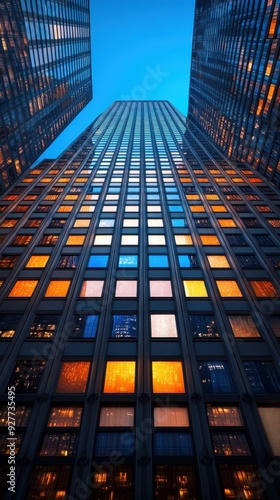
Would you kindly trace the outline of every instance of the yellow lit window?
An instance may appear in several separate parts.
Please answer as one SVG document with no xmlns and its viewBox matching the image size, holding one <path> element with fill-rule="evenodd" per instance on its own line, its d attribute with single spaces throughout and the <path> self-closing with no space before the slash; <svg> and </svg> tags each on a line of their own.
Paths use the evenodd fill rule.
<svg viewBox="0 0 280 500">
<path fill-rule="evenodd" d="M 123 227 L 138 227 L 139 225 L 139 220 L 137 219 L 124 219 L 123 222 Z"/>
<path fill-rule="evenodd" d="M 65 200 L 76 200 L 78 199 L 78 195 L 75 195 L 69 194 L 65 196 L 64 199 Z"/>
<path fill-rule="evenodd" d="M 232 177 L 232 181 L 236 183 L 242 183 L 245 181 L 240 177 Z"/>
<path fill-rule="evenodd" d="M 138 245 L 138 235 L 123 235 L 121 239 L 121 245 Z"/>
<path fill-rule="evenodd" d="M 88 298 L 95 297 L 101 297 L 102 295 L 103 288 L 104 284 L 104 281 L 100 280 L 85 280 L 82 285 L 82 288 L 80 293 L 80 297 L 84 297 Z"/>
<path fill-rule="evenodd" d="M 268 76 L 270 75 L 272 68 L 272 62 L 268 62 L 265 72 L 265 75 Z"/>
<path fill-rule="evenodd" d="M 161 219 L 148 219 L 148 227 L 163 227 L 163 220 Z"/>
<path fill-rule="evenodd" d="M 59 407 L 57 406 L 52 408 L 48 421 L 47 426 L 50 427 L 79 427 L 80 425 L 82 414 L 82 408 L 73 406 L 74 407 Z"/>
<path fill-rule="evenodd" d="M 151 245 L 157 245 L 161 246 L 162 245 L 166 245 L 165 235 L 148 235 L 148 244 Z"/>
<path fill-rule="evenodd" d="M 208 294 L 203 280 L 184 280 L 183 283 L 186 297 L 208 297 Z"/>
<path fill-rule="evenodd" d="M 251 285 L 256 296 L 257 297 L 278 297 L 278 293 L 272 282 L 267 280 L 257 280 L 255 281 L 250 281 Z"/>
<path fill-rule="evenodd" d="M 83 213 L 90 213 L 94 212 L 95 208 L 95 206 L 93 205 L 82 205 L 80 209 L 80 212 Z"/>
<path fill-rule="evenodd" d="M 193 243 L 192 239 L 190 235 L 185 235 L 177 234 L 179 235 L 175 235 L 175 239 L 176 245 L 192 245 Z"/>
<path fill-rule="evenodd" d="M 76 361 L 70 362 L 63 362 L 62 365 L 56 390 L 56 393 L 85 393 L 87 384 L 88 377 L 90 366 L 90 362 L 86 361 Z"/>
<path fill-rule="evenodd" d="M 178 361 L 152 361 L 152 375 L 153 393 L 185 393 L 185 387 L 183 374 L 182 363 Z"/>
<path fill-rule="evenodd" d="M 200 235 L 201 240 L 203 245 L 206 246 L 219 246 L 220 244 L 220 242 L 217 236 L 215 235 Z"/>
<path fill-rule="evenodd" d="M 208 182 L 208 178 L 204 177 L 198 177 L 197 180 L 199 183 L 207 183 Z"/>
<path fill-rule="evenodd" d="M 38 280 L 18 280 L 13 287 L 9 294 L 9 297 L 27 298 L 31 297 L 33 293 L 38 282 Z"/>
<path fill-rule="evenodd" d="M 190 195 L 189 193 L 187 196 L 186 194 L 186 199 L 190 201 L 194 200 L 198 200 L 200 199 L 199 195 L 195 194 Z"/>
<path fill-rule="evenodd" d="M 189 177 L 180 177 L 180 181 L 183 183 L 187 183 L 191 182 L 192 179 Z M 166 180 L 165 182 L 167 182 Z"/>
<path fill-rule="evenodd" d="M 77 228 L 78 227 L 86 228 L 89 227 L 91 220 L 92 219 L 77 219 L 75 222 L 73 227 Z"/>
<path fill-rule="evenodd" d="M 241 291 L 236 281 L 234 280 L 216 280 L 216 283 L 218 287 L 221 297 L 241 297 L 243 296 Z"/>
<path fill-rule="evenodd" d="M 55 201 L 58 197 L 58 195 L 48 195 L 43 199 L 46 201 Z"/>
<path fill-rule="evenodd" d="M 78 183 L 86 183 L 88 179 L 88 177 L 79 177 L 77 178 L 76 178 L 75 182 Z"/>
<path fill-rule="evenodd" d="M 207 257 L 211 268 L 230 268 L 230 265 L 226 257 L 222 255 L 208 255 Z"/>
<path fill-rule="evenodd" d="M 218 200 L 220 199 L 218 195 L 214 194 L 206 194 L 205 196 L 207 200 Z"/>
<path fill-rule="evenodd" d="M 106 245 L 111 245 L 112 239 L 112 235 L 98 235 L 95 237 L 94 244 L 95 246 Z"/>
<path fill-rule="evenodd" d="M 106 365 L 106 370 L 104 386 L 104 393 L 135 393 L 135 375 L 136 361 L 108 361 Z"/>
<path fill-rule="evenodd" d="M 54 297 L 58 297 L 63 298 L 67 296 L 68 291 L 71 281 L 69 280 L 51 280 L 46 291 L 45 296 L 49 298 Z"/>
<path fill-rule="evenodd" d="M 20 181 L 26 183 L 30 183 L 34 182 L 35 178 L 31 178 L 27 177 L 21 180 L 23 181 Z"/>
<path fill-rule="evenodd" d="M 60 177 L 62 178 L 58 179 L 58 183 L 68 183 L 70 180 L 70 178 L 66 177 Z"/>
<path fill-rule="evenodd" d="M 67 238 L 66 244 L 67 246 L 76 245 L 83 245 L 85 238 L 85 236 L 83 235 L 69 235 L 68 240 Z"/>
<path fill-rule="evenodd" d="M 222 205 L 212 205 L 211 207 L 214 213 L 215 212 L 227 212 L 227 209 Z"/>
<path fill-rule="evenodd" d="M 224 228 L 231 227 L 236 227 L 236 226 L 235 222 L 231 219 L 218 219 L 218 221 L 221 227 L 226 227 Z"/>
<path fill-rule="evenodd" d="M 49 259 L 49 256 L 47 255 L 33 255 L 35 256 L 31 256 L 26 265 L 27 268 L 44 268 L 46 265 Z"/>
<path fill-rule="evenodd" d="M 50 183 L 53 179 L 51 177 L 49 178 L 50 177 L 45 177 L 41 179 L 40 182 L 43 183 Z"/>
<path fill-rule="evenodd" d="M 66 206 L 68 205 L 63 205 L 58 208 L 58 212 L 63 213 L 70 213 L 72 211 L 73 207 L 72 205 Z"/>
<path fill-rule="evenodd" d="M 201 212 L 205 212 L 205 210 L 203 206 L 201 205 L 190 205 L 190 208 L 191 212 L 196 213 Z"/>
<path fill-rule="evenodd" d="M 218 183 L 225 183 L 228 181 L 223 177 L 214 177 L 213 179 Z"/>
</svg>

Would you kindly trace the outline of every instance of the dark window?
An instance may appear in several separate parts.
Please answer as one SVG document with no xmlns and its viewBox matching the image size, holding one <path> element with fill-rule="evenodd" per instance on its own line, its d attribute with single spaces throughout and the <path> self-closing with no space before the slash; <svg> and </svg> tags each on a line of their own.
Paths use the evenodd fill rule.
<svg viewBox="0 0 280 500">
<path fill-rule="evenodd" d="M 60 256 L 59 261 L 57 265 L 57 268 L 64 269 L 64 268 L 71 269 L 76 269 L 78 263 L 79 257 L 80 256 L 76 256 L 62 255 L 64 256 Z"/>
<path fill-rule="evenodd" d="M 76 454 L 77 443 L 78 433 L 73 433 L 59 432 L 57 433 L 49 433 L 44 435 L 43 442 L 39 454 L 42 456 L 75 456 Z"/>
<path fill-rule="evenodd" d="M 260 268 L 260 264 L 259 263 L 254 255 L 236 255 L 238 262 L 242 269 L 256 269 Z"/>
<path fill-rule="evenodd" d="M 246 456 L 251 455 L 250 449 L 245 435 L 244 433 L 232 431 L 226 432 L 213 432 L 212 436 L 214 451 L 215 455 L 230 456 L 234 455 L 237 456 Z"/>
<path fill-rule="evenodd" d="M 12 338 L 16 332 L 16 329 L 21 318 L 21 316 L 20 315 L 10 314 L 1 314 L 0 317 L 0 338 Z"/>
<path fill-rule="evenodd" d="M 253 393 L 258 394 L 274 393 L 278 393 L 280 389 L 280 378 L 277 372 L 275 367 L 271 361 L 244 361 L 243 364 Z"/>
<path fill-rule="evenodd" d="M 124 456 L 131 456 L 134 454 L 135 446 L 135 440 L 133 432 L 101 432 L 97 434 L 96 441 L 96 456 L 107 456 L 114 452 L 116 452 Z"/>
<path fill-rule="evenodd" d="M 178 255 L 179 263 L 180 267 L 184 268 L 199 268 L 200 266 L 196 255 Z"/>
<path fill-rule="evenodd" d="M 258 246 L 262 247 L 265 246 L 276 246 L 274 242 L 270 236 L 271 235 L 254 235 L 254 237 Z"/>
<path fill-rule="evenodd" d="M 23 213 L 24 213 L 31 207 L 28 205 L 18 205 L 14 210 L 14 212 Z"/>
<path fill-rule="evenodd" d="M 14 240 L 11 245 L 18 246 L 28 245 L 29 243 L 32 239 L 32 235 L 18 235 Z"/>
<path fill-rule="evenodd" d="M 137 334 L 137 319 L 136 315 L 124 315 L 113 315 L 113 322 L 111 334 L 111 338 L 136 338 Z"/>
<path fill-rule="evenodd" d="M 157 456 L 190 456 L 194 454 L 193 447 L 193 443 L 191 434 L 186 432 L 156 432 L 154 435 L 154 454 Z"/>
<path fill-rule="evenodd" d="M 39 205 L 35 210 L 36 212 L 45 213 L 49 212 L 52 206 L 53 205 Z"/>
<path fill-rule="evenodd" d="M 280 255 L 267 255 L 268 260 L 269 260 L 275 269 L 280 269 Z"/>
<path fill-rule="evenodd" d="M 38 244 L 38 245 L 42 246 L 46 246 L 48 245 L 53 246 L 57 243 L 59 236 L 60 235 L 44 235 L 40 240 Z"/>
<path fill-rule="evenodd" d="M 7 256 L 2 256 L 0 259 L 0 268 L 13 268 L 13 267 L 17 261 L 18 260 L 18 256 L 11 256 L 5 255 Z"/>
<path fill-rule="evenodd" d="M 194 466 L 178 465 L 157 465 L 155 468 L 155 491 L 157 500 L 178 499 L 183 498 L 191 500 L 199 500 L 200 496 L 198 490 L 198 484 L 197 477 Z"/>
<path fill-rule="evenodd" d="M 254 218 L 242 218 L 242 221 L 247 228 L 257 228 L 262 227 L 260 223 Z"/>
<path fill-rule="evenodd" d="M 15 423 L 16 427 L 26 427 L 28 424 L 30 415 L 32 410 L 31 407 L 21 406 L 17 405 L 14 418 L 15 418 Z M 0 409 L 0 426 L 3 427 L 7 427 L 8 425 L 8 409 L 7 405 L 3 405 Z"/>
<path fill-rule="evenodd" d="M 16 393 L 23 394 L 31 394 L 36 393 L 38 388 L 44 367 L 46 362 L 44 361 L 35 360 L 23 360 L 17 361 L 14 372 L 9 382 L 8 386 L 15 386 Z"/>
<path fill-rule="evenodd" d="M 75 315 L 73 319 L 73 324 L 74 322 L 71 338 L 95 338 L 97 330 L 99 317 L 98 315 Z"/>
<path fill-rule="evenodd" d="M 195 219 L 195 223 L 197 228 L 209 228 L 213 227 L 211 221 L 210 222 L 209 218 L 201 218 L 199 219 Z"/>
<path fill-rule="evenodd" d="M 26 223 L 24 227 L 39 227 L 43 219 L 39 219 L 33 218 L 35 219 L 29 219 Z"/>
<path fill-rule="evenodd" d="M 49 225 L 50 228 L 63 228 L 64 224 L 66 223 L 66 219 L 52 219 L 52 220 Z"/>
<path fill-rule="evenodd" d="M 28 336 L 30 338 L 45 338 L 50 339 L 54 337 L 60 317 L 61 316 L 55 315 L 36 315 L 30 329 Z"/>
<path fill-rule="evenodd" d="M 216 393 L 230 393 L 234 392 L 234 387 L 232 379 L 229 368 L 227 362 L 221 361 L 207 361 L 203 362 L 199 362 L 198 365 L 199 370 L 204 392 L 207 394 Z"/>
<path fill-rule="evenodd" d="M 65 498 L 71 477 L 71 466 L 67 465 L 42 465 L 38 466 L 35 466 L 34 471 L 32 475 L 28 497 L 28 500 L 42 498 L 46 499 Z"/>
<path fill-rule="evenodd" d="M 235 194 L 228 194 L 227 196 L 226 194 L 226 199 L 230 201 L 241 201 L 241 197 L 239 195 Z"/>
<path fill-rule="evenodd" d="M 214 316 L 208 315 L 190 315 L 189 318 L 192 331 L 194 338 L 215 338 L 219 337 L 218 330 L 215 321 Z"/>
<path fill-rule="evenodd" d="M 232 208 L 233 208 L 235 212 L 239 213 L 250 212 L 250 211 L 247 206 L 248 205 L 242 204 L 238 204 L 240 205 L 233 205 Z"/>
<path fill-rule="evenodd" d="M 243 236 L 244 235 L 226 235 L 227 238 L 230 245 L 231 246 L 245 246 L 247 245 L 246 241 Z"/>
</svg>

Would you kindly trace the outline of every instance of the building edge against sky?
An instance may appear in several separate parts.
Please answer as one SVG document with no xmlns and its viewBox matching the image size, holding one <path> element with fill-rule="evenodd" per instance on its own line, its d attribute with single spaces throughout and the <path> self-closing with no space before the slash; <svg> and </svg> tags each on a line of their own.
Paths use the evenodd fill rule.
<svg viewBox="0 0 280 500">
<path fill-rule="evenodd" d="M 209 0 L 196 0 L 188 118 L 202 129 L 215 144 L 232 160 L 247 162 L 263 174 L 279 187 L 280 181 L 280 93 L 279 89 L 280 77 L 280 0 L 239 0 L 231 1 Z"/>
<path fill-rule="evenodd" d="M 69 2 L 61 2 L 37 0 L 10 0 L 0 3 L 1 40 L 0 63 L 1 67 L 0 84 L 0 115 L 1 119 L 0 138 L 0 192 L 5 191 L 22 173 L 26 171 L 92 98 L 89 0 L 76 0 Z"/>
<path fill-rule="evenodd" d="M 279 193 L 263 176 L 250 167 L 229 161 L 191 122 L 186 130 L 185 118 L 166 101 L 119 101 L 112 104 L 57 160 L 43 162 L 36 169 L 28 171 L 1 199 L 0 240 L 1 244 L 0 275 L 1 432 L 2 498 L 9 498 L 6 488 L 7 387 L 15 386 L 17 409 L 17 488 L 25 499 L 53 498 L 58 496 L 74 498 L 107 499 L 109 494 L 130 500 L 178 498 L 213 500 L 251 498 L 255 500 L 278 500 L 279 466 L 280 379 L 279 368 L 280 308 Z"/>
</svg>

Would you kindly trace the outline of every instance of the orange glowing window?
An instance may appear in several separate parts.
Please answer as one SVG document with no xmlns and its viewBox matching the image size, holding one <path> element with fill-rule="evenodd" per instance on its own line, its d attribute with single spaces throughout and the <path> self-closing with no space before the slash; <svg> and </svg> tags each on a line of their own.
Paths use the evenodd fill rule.
<svg viewBox="0 0 280 500">
<path fill-rule="evenodd" d="M 231 219 L 217 219 L 221 227 L 227 228 L 228 227 L 236 227 L 236 226 L 235 222 Z"/>
<path fill-rule="evenodd" d="M 216 283 L 218 287 L 221 297 L 225 298 L 229 297 L 236 298 L 241 297 L 243 296 L 241 291 L 236 281 L 234 280 L 216 280 Z"/>
<path fill-rule="evenodd" d="M 31 178 L 27 177 L 25 178 L 20 182 L 28 183 L 30 183 L 34 182 L 35 178 Z"/>
<path fill-rule="evenodd" d="M 183 374 L 182 363 L 178 361 L 152 361 L 152 377 L 153 393 L 185 393 L 185 387 Z"/>
<path fill-rule="evenodd" d="M 205 212 L 205 210 L 203 206 L 201 205 L 190 205 L 190 208 L 191 212 L 196 213 L 201 212 Z"/>
<path fill-rule="evenodd" d="M 52 297 L 63 298 L 67 296 L 68 291 L 71 281 L 69 280 L 51 280 L 46 291 L 45 296 L 45 297 L 52 298 Z"/>
<path fill-rule="evenodd" d="M 189 235 L 185 235 L 177 234 L 179 235 L 175 235 L 175 239 L 176 245 L 191 245 L 193 244 L 192 237 Z"/>
<path fill-rule="evenodd" d="M 62 365 L 56 390 L 56 393 L 85 393 L 86 389 L 90 366 L 90 362 L 86 361 L 68 361 L 62 363 Z"/>
<path fill-rule="evenodd" d="M 214 177 L 213 179 L 218 183 L 225 183 L 228 181 L 223 177 Z"/>
<path fill-rule="evenodd" d="M 93 205 L 82 205 L 80 209 L 80 212 L 83 213 L 93 213 L 95 209 L 95 206 Z"/>
<path fill-rule="evenodd" d="M 221 255 L 209 255 L 207 256 L 209 263 L 210 267 L 215 269 L 216 268 L 230 268 L 230 265 L 227 258 L 225 256 Z"/>
<path fill-rule="evenodd" d="M 77 219 L 75 222 L 73 227 L 80 227 L 85 228 L 89 227 L 91 220 L 92 219 Z"/>
<path fill-rule="evenodd" d="M 263 105 L 264 100 L 263 99 L 259 99 L 258 106 L 256 112 L 257 115 L 260 115 Z"/>
<path fill-rule="evenodd" d="M 272 64 L 273 64 L 272 62 L 268 62 L 265 72 L 265 75 L 268 76 L 270 75 L 272 68 Z"/>
<path fill-rule="evenodd" d="M 208 297 L 208 294 L 203 280 L 184 280 L 183 282 L 184 286 L 185 294 L 186 297 Z"/>
<path fill-rule="evenodd" d="M 104 386 L 104 393 L 135 393 L 135 379 L 136 361 L 108 361 L 106 365 L 106 370 Z"/>
<path fill-rule="evenodd" d="M 191 195 L 186 195 L 186 199 L 190 201 L 197 200 L 201 199 L 200 198 L 199 195 L 195 194 Z"/>
<path fill-rule="evenodd" d="M 184 174 L 182 175 L 188 174 L 188 170 L 184 169 L 179 169 L 177 170 L 178 174 Z"/>
<path fill-rule="evenodd" d="M 13 287 L 8 296 L 11 297 L 23 298 L 27 298 L 31 297 L 35 289 L 38 282 L 38 280 L 18 280 Z"/>
<path fill-rule="evenodd" d="M 188 183 L 192 181 L 193 180 L 189 177 L 180 177 L 180 181 L 183 183 Z M 172 179 L 169 181 L 172 182 Z M 166 180 L 165 182 L 167 182 Z"/>
<path fill-rule="evenodd" d="M 245 181 L 240 177 L 232 177 L 232 181 L 236 183 L 242 183 Z"/>
<path fill-rule="evenodd" d="M 64 199 L 65 200 L 73 200 L 71 201 L 76 200 L 78 199 L 78 195 L 73 195 L 69 194 L 65 196 Z"/>
<path fill-rule="evenodd" d="M 18 223 L 19 219 L 7 219 L 5 220 L 1 223 L 0 227 L 4 227 L 11 228 L 13 227 Z"/>
<path fill-rule="evenodd" d="M 220 244 L 220 242 L 217 236 L 215 235 L 200 235 L 201 240 L 203 245 L 206 246 L 219 246 Z"/>
<path fill-rule="evenodd" d="M 90 298 L 97 297 L 101 297 L 102 295 L 103 290 L 104 282 L 103 280 L 85 280 L 82 285 L 81 291 L 80 293 L 80 297 Z"/>
<path fill-rule="evenodd" d="M 214 213 L 215 212 L 227 212 L 227 208 L 226 210 L 225 206 L 221 205 L 211 205 L 211 207 Z"/>
<path fill-rule="evenodd" d="M 204 177 L 198 177 L 197 180 L 197 182 L 202 183 L 207 183 L 208 182 L 208 178 Z"/>
<path fill-rule="evenodd" d="M 50 183 L 53 179 L 51 177 L 49 178 L 50 177 L 45 177 L 41 179 L 40 182 L 43 183 Z"/>
<path fill-rule="evenodd" d="M 58 195 L 48 195 L 43 199 L 46 201 L 55 201 L 58 197 Z"/>
<path fill-rule="evenodd" d="M 73 207 L 72 205 L 62 205 L 58 208 L 58 212 L 61 213 L 70 213 L 72 211 Z"/>
<path fill-rule="evenodd" d="M 258 280 L 254 281 L 250 281 L 251 285 L 256 296 L 257 297 L 278 297 L 279 295 L 275 287 L 271 281 L 265 280 Z"/>
<path fill-rule="evenodd" d="M 269 28 L 269 35 L 274 35 L 276 28 L 277 23 L 277 19 L 276 18 L 272 18 Z"/>
<path fill-rule="evenodd" d="M 212 194 L 206 194 L 205 196 L 207 200 L 213 200 L 211 201 L 215 200 L 219 200 L 220 199 L 218 195 Z"/>
<path fill-rule="evenodd" d="M 66 242 L 66 246 L 77 245 L 83 245 L 85 238 L 85 236 L 83 235 L 70 235 L 67 240 Z"/>
<path fill-rule="evenodd" d="M 70 180 L 70 178 L 66 177 L 60 177 L 62 178 L 58 179 L 58 183 L 68 183 Z"/>
<path fill-rule="evenodd" d="M 33 255 L 35 256 L 31 256 L 26 265 L 27 268 L 44 268 L 46 265 L 49 259 L 49 255 Z"/>
<path fill-rule="evenodd" d="M 80 183 L 86 183 L 88 179 L 88 177 L 79 177 L 77 178 L 76 178 L 75 182 Z"/>
</svg>

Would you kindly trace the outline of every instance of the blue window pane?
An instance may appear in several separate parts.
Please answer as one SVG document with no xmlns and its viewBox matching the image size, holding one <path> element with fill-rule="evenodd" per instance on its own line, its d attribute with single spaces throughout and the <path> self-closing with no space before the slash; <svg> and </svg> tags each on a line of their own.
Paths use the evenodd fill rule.
<svg viewBox="0 0 280 500">
<path fill-rule="evenodd" d="M 96 443 L 96 456 L 106 456 L 117 451 L 124 456 L 129 456 L 133 455 L 135 447 L 134 438 L 134 434 L 131 432 L 102 432 L 97 434 Z"/>
<path fill-rule="evenodd" d="M 92 187 L 91 190 L 92 193 L 100 193 L 102 189 L 101 187 Z"/>
<path fill-rule="evenodd" d="M 174 227 L 184 227 L 186 226 L 186 222 L 185 219 L 171 219 L 172 225 Z"/>
<path fill-rule="evenodd" d="M 192 333 L 195 338 L 208 338 L 208 337 L 212 338 L 219 337 L 219 335 L 216 324 L 215 325 L 215 320 L 214 316 L 206 315 L 191 315 L 189 316 L 191 328 Z"/>
<path fill-rule="evenodd" d="M 158 268 L 169 267 L 168 259 L 167 255 L 149 255 L 149 267 L 156 267 Z"/>
<path fill-rule="evenodd" d="M 179 197 L 179 195 L 175 194 L 169 194 L 168 196 L 167 194 L 167 199 L 170 200 L 177 200 L 181 199 Z"/>
<path fill-rule="evenodd" d="M 278 374 L 272 362 L 251 361 L 247 361 L 243 363 L 253 393 L 259 394 L 270 393 L 278 393 L 280 389 L 280 379 Z"/>
<path fill-rule="evenodd" d="M 138 265 L 138 256 L 136 255 L 120 255 L 119 257 L 119 261 L 118 265 L 119 267 L 136 268 Z"/>
<path fill-rule="evenodd" d="M 114 315 L 113 318 L 113 323 L 111 337 L 114 338 L 136 338 L 137 334 L 137 319 L 136 315 Z"/>
<path fill-rule="evenodd" d="M 166 187 L 166 192 L 169 193 L 174 193 L 178 192 L 177 188 L 175 187 Z"/>
<path fill-rule="evenodd" d="M 181 205 L 169 205 L 169 210 L 172 212 L 183 212 L 183 209 Z"/>
<path fill-rule="evenodd" d="M 162 456 L 188 456 L 193 455 L 193 446 L 192 437 L 190 433 L 182 432 L 156 432 L 154 436 L 154 451 L 155 455 Z"/>
<path fill-rule="evenodd" d="M 83 315 L 79 316 L 74 316 L 73 322 L 74 320 L 73 330 L 71 334 L 71 338 L 95 338 L 97 330 L 99 317 L 98 315 Z"/>
<path fill-rule="evenodd" d="M 88 262 L 88 267 L 91 268 L 103 268 L 107 267 L 108 263 L 109 256 L 107 255 L 91 255 Z"/>
<path fill-rule="evenodd" d="M 191 268 L 200 268 L 197 257 L 193 255 L 179 255 L 178 258 L 180 267 Z"/>
<path fill-rule="evenodd" d="M 234 387 L 229 368 L 226 362 L 214 361 L 210 361 L 206 362 L 202 362 L 198 364 L 201 380 L 203 387 L 205 394 L 216 393 L 230 393 L 234 392 Z"/>
</svg>

